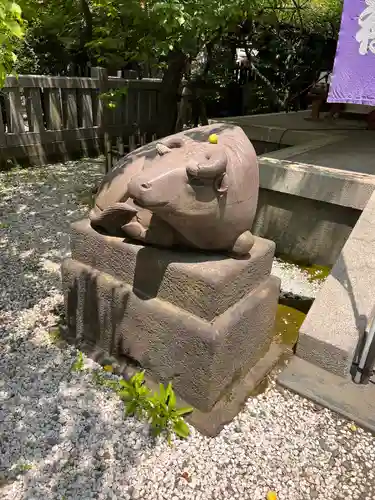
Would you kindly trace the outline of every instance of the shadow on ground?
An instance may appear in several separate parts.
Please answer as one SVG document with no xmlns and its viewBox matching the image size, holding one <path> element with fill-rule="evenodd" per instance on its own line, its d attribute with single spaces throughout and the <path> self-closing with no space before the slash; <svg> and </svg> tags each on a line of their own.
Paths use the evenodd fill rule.
<svg viewBox="0 0 375 500">
<path fill-rule="evenodd" d="M 0 443 L 0 489 L 6 498 L 33 500 L 39 498 L 106 498 L 110 498 L 113 472 L 115 468 L 123 482 L 116 477 L 116 487 L 123 487 L 126 493 L 127 474 L 131 468 L 139 463 L 139 450 L 147 448 L 150 442 L 147 438 L 147 431 L 142 424 L 131 418 L 124 419 L 122 403 L 110 392 L 95 386 L 91 371 L 74 371 L 72 367 L 76 359 L 75 350 L 68 346 L 63 348 L 49 341 L 43 328 L 38 328 L 36 334 L 10 345 L 1 355 L 2 388 L 0 420 L 2 429 Z"/>
<path fill-rule="evenodd" d="M 19 169 L 0 174 L 0 435 L 0 489 L 2 498 L 33 500 L 40 498 L 112 498 L 116 488 L 112 488 L 114 470 L 123 480 L 116 478 L 116 487 L 121 487 L 126 494 L 126 473 L 138 459 L 139 449 L 145 450 L 150 444 L 147 428 L 132 418 L 124 420 L 122 404 L 115 395 L 96 385 L 90 371 L 72 371 L 77 355 L 76 350 L 57 339 L 51 328 L 58 321 L 62 300 L 60 289 L 60 260 L 69 255 L 69 223 L 86 216 L 91 199 L 91 188 L 103 177 L 103 162 L 99 159 L 57 165 L 25 170 Z"/>
<path fill-rule="evenodd" d="M 69 254 L 69 226 L 71 222 L 85 216 L 89 207 L 90 191 L 94 185 L 103 175 L 103 161 L 99 159 L 33 169 L 16 169 L 0 174 L 0 311 L 17 312 L 21 309 L 32 307 L 40 300 L 49 295 L 53 289 L 58 290 L 60 286 L 59 269 L 61 259 Z"/>
</svg>

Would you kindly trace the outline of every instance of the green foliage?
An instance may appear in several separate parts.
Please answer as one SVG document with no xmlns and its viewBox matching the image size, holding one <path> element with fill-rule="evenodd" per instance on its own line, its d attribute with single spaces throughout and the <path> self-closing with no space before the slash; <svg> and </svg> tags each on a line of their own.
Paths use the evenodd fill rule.
<svg viewBox="0 0 375 500">
<path fill-rule="evenodd" d="M 169 442 L 173 431 L 179 438 L 185 438 L 189 436 L 189 429 L 182 417 L 192 412 L 192 408 L 184 408 L 178 409 L 176 406 L 176 397 L 172 388 L 172 384 L 170 382 L 166 389 L 161 383 L 159 387 L 159 392 L 155 392 L 152 396 L 148 398 L 148 405 L 147 412 L 151 426 L 152 432 L 156 437 L 165 431 Z"/>
<path fill-rule="evenodd" d="M 120 88 L 111 90 L 107 92 L 100 94 L 100 98 L 109 109 L 114 109 L 116 108 L 118 104 L 128 93 L 128 87 L 122 87 Z"/>
<path fill-rule="evenodd" d="M 48 338 L 51 344 L 56 344 L 60 342 L 62 340 L 59 327 L 58 326 L 56 327 L 50 328 L 48 332 Z"/>
<path fill-rule="evenodd" d="M 135 374 L 128 380 L 123 379 L 115 380 L 106 378 L 98 372 L 94 372 L 94 380 L 99 384 L 114 390 L 117 394 L 124 402 L 126 415 L 130 415 L 148 421 L 154 436 L 165 434 L 169 443 L 173 434 L 182 439 L 189 437 L 189 427 L 182 418 L 192 412 L 193 408 L 177 408 L 176 397 L 170 382 L 166 388 L 161 383 L 159 386 L 159 391 L 154 393 L 149 390 L 145 384 L 144 376 L 144 372 L 142 371 Z"/>
<path fill-rule="evenodd" d="M 144 59 L 166 57 L 169 51 L 179 48 L 188 54 L 196 54 L 201 47 L 212 36 L 212 32 L 223 30 L 238 11 L 239 2 L 232 0 L 205 0 L 150 0 L 142 2 L 138 0 L 92 0 L 93 15 L 103 21 L 93 29 L 95 36 L 90 46 L 98 55 L 99 61 L 113 60 L 114 53 L 125 56 L 127 60 L 138 58 Z"/>
<path fill-rule="evenodd" d="M 118 383 L 118 390 L 116 391 L 120 398 L 124 401 L 127 415 L 135 416 L 138 418 L 148 417 L 149 395 L 150 393 L 144 382 L 144 372 L 138 372 L 131 377 L 130 380 L 121 379 Z"/>
<path fill-rule="evenodd" d="M 33 469 L 33 465 L 28 463 L 22 463 L 18 465 L 18 468 L 20 472 L 27 472 Z"/>
<path fill-rule="evenodd" d="M 0 89 L 4 84 L 6 75 L 12 73 L 17 57 L 15 53 L 15 49 L 19 40 L 24 37 L 22 14 L 21 8 L 16 2 L 9 0 L 0 0 Z"/>
<path fill-rule="evenodd" d="M 46 62 L 53 49 L 62 60 L 75 55 L 85 47 L 92 57 L 97 57 L 97 62 L 112 67 L 121 67 L 125 61 L 150 59 L 154 61 L 167 55 L 169 51 L 178 48 L 188 55 L 194 56 L 205 46 L 230 32 L 234 32 L 240 23 L 249 18 L 270 26 L 284 22 L 292 23 L 308 29 L 326 30 L 329 23 L 339 24 L 342 0 L 152 0 L 55 0 L 43 1 L 23 0 L 23 10 L 28 22 L 27 37 L 29 48 L 39 46 L 44 52 L 38 50 L 38 57 L 43 57 Z M 8 6 L 15 4 L 9 0 L 0 0 Z M 19 12 L 15 6 L 15 13 Z"/>
<path fill-rule="evenodd" d="M 183 64 L 187 63 L 185 73 L 188 77 L 194 75 L 204 90 L 204 99 L 214 104 L 211 111 L 215 114 L 215 103 L 221 100 L 233 101 L 233 95 L 240 94 L 235 87 L 235 48 L 245 48 L 251 56 L 251 111 L 275 111 L 290 108 L 290 103 L 315 77 L 319 65 L 331 65 L 333 57 L 331 48 L 327 49 L 325 41 L 337 38 L 343 0 L 47 0 L 19 0 L 26 23 L 16 20 L 21 29 L 26 28 L 25 36 L 21 44 L 14 43 L 21 32 L 12 24 L 14 32 L 8 45 L 0 53 L 0 77 L 13 68 L 22 73 L 57 74 L 85 74 L 88 64 L 105 66 L 109 71 L 132 67 L 145 76 L 157 73 L 166 75 L 173 65 L 171 54 L 181 54 Z M 175 68 L 175 75 L 168 79 L 164 89 L 170 89 L 171 95 L 177 95 L 178 81 L 182 76 L 181 65 Z M 101 97 L 109 109 L 115 108 L 122 97 L 121 90 Z M 196 65 L 197 54 L 206 52 L 206 62 Z M 163 108 L 163 114 L 175 109 L 173 102 Z M 9 0 L 0 0 L 5 5 L 15 5 Z M 3 21 L 0 16 L 0 34 Z"/>
<path fill-rule="evenodd" d="M 83 371 L 84 367 L 84 357 L 82 352 L 78 350 L 76 358 L 72 366 L 71 370 L 74 372 L 79 372 Z"/>
<path fill-rule="evenodd" d="M 234 33 L 245 20 L 251 19 L 267 26 L 273 26 L 285 22 L 304 27 L 304 29 L 326 31 L 339 24 L 342 0 L 132 0 L 51 0 L 42 2 L 34 0 L 23 0 L 24 12 L 28 22 L 26 41 L 20 54 L 25 65 L 30 65 L 30 59 L 36 57 L 44 73 L 47 69 L 61 71 L 69 62 L 90 60 L 92 65 L 98 64 L 117 69 L 130 61 L 146 62 L 150 65 L 161 65 L 171 50 L 181 50 L 186 56 L 194 58 L 198 52 L 209 44 L 216 42 L 229 33 Z"/>
</svg>

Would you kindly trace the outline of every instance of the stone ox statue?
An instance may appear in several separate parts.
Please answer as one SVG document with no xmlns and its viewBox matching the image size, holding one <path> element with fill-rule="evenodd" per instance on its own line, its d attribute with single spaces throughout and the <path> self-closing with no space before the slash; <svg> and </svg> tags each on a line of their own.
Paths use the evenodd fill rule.
<svg viewBox="0 0 375 500">
<path fill-rule="evenodd" d="M 212 251 L 225 251 L 239 256 L 248 254 L 254 242 L 250 229 L 254 219 L 258 201 L 259 175 L 256 153 L 251 143 L 241 128 L 227 124 L 218 124 L 185 131 L 144 146 L 125 156 L 104 179 L 99 189 L 94 206 L 90 214 L 91 225 L 95 229 L 103 230 L 110 235 L 130 237 L 146 244 L 168 247 L 175 246 Z"/>
</svg>

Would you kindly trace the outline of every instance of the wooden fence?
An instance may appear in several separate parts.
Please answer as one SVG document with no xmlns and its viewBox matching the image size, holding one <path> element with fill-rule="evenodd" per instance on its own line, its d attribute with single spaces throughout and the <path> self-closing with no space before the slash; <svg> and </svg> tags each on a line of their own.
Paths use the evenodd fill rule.
<svg viewBox="0 0 375 500">
<path fill-rule="evenodd" d="M 118 137 L 118 149 L 120 153 L 124 152 L 150 140 L 158 134 L 159 93 L 162 81 L 155 79 L 126 79 L 108 76 L 103 68 L 92 68 L 92 77 L 56 77 L 32 75 L 21 75 L 17 77 L 7 77 L 5 85 L 0 94 L 0 166 L 12 163 L 31 165 L 39 165 L 54 161 L 60 161 L 86 155 L 92 156 L 104 151 L 104 135 L 108 143 L 114 137 Z M 115 101 L 115 107 L 109 108 L 105 103 L 109 102 L 98 97 L 103 94 L 112 90 L 125 89 Z"/>
</svg>

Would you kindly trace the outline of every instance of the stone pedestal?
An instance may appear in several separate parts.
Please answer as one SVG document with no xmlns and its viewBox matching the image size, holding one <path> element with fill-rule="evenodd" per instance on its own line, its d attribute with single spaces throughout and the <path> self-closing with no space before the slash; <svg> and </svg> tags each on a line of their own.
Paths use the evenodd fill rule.
<svg viewBox="0 0 375 500">
<path fill-rule="evenodd" d="M 225 256 L 194 252 L 180 252 L 154 248 L 127 242 L 120 238 L 102 235 L 92 229 L 87 219 L 73 224 L 71 241 L 72 257 L 63 262 L 62 275 L 68 331 L 77 339 L 86 341 L 115 356 L 125 355 L 139 363 L 154 380 L 164 382 L 172 381 L 176 393 L 200 412 L 211 412 L 233 389 L 233 385 L 247 375 L 267 353 L 271 345 L 280 285 L 279 279 L 270 275 L 275 246 L 272 242 L 257 237 L 249 259 L 232 259 Z M 216 429 L 222 424 L 219 417 Z"/>
</svg>

